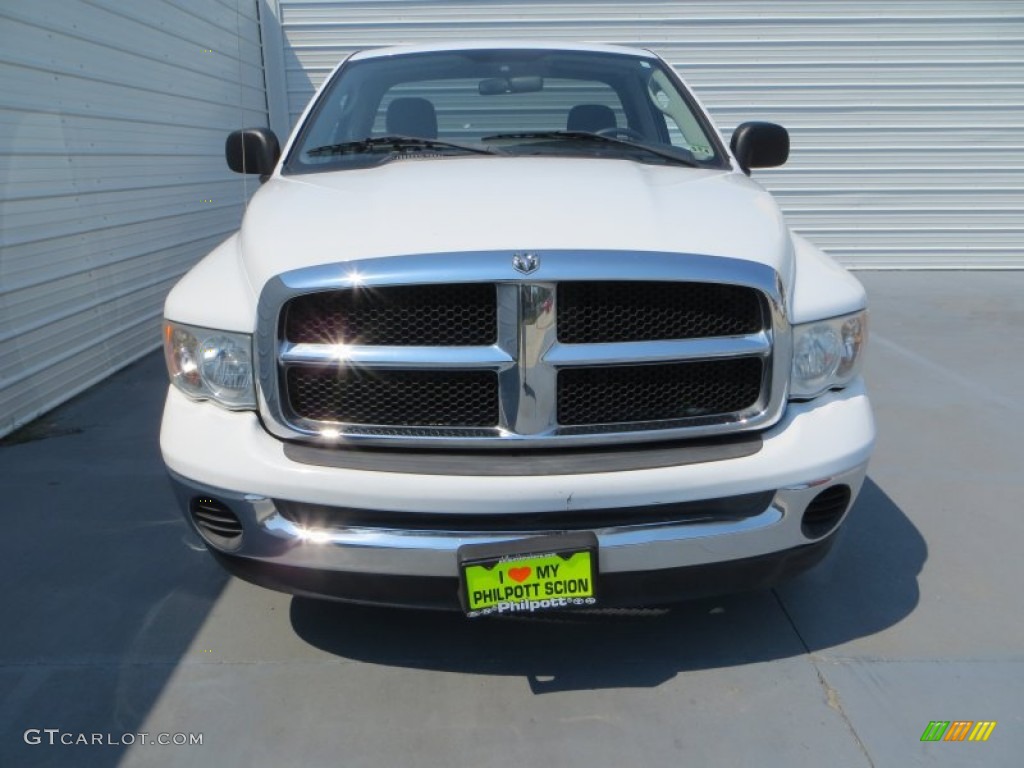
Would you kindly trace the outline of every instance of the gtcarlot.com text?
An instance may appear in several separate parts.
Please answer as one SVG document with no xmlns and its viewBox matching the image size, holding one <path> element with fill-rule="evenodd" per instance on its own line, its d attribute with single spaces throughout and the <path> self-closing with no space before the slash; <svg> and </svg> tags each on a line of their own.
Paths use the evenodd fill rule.
<svg viewBox="0 0 1024 768">
<path fill-rule="evenodd" d="M 32 728 L 24 730 L 23 741 L 28 745 L 107 746 L 158 745 L 182 746 L 203 744 L 203 733 L 170 733 L 166 732 L 154 733 L 144 732 L 115 734 L 109 733 L 64 731 L 58 728 Z"/>
</svg>

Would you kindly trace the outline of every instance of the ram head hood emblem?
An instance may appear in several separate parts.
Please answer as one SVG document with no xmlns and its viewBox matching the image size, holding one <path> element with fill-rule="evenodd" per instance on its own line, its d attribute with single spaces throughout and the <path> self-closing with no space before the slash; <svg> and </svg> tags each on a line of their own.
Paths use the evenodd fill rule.
<svg viewBox="0 0 1024 768">
<path fill-rule="evenodd" d="M 534 253 L 517 253 L 513 255 L 512 263 L 514 268 L 518 271 L 524 274 L 529 274 L 537 270 L 540 265 L 540 257 Z"/>
</svg>

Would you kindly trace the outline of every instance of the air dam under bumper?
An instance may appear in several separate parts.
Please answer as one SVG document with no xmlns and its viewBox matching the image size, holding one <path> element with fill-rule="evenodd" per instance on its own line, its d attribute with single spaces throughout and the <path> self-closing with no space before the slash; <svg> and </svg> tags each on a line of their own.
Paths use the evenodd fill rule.
<svg viewBox="0 0 1024 768">
<path fill-rule="evenodd" d="M 194 403 L 173 388 L 169 390 L 161 433 L 162 453 L 187 515 L 196 498 L 210 498 L 225 506 L 240 522 L 241 536 L 209 545 L 221 563 L 242 578 L 282 591 L 374 603 L 457 608 L 457 548 L 463 544 L 523 537 L 523 532 L 508 533 L 373 527 L 368 525 L 310 528 L 283 516 L 276 500 L 312 505 L 392 512 L 455 515 L 535 513 L 616 509 L 733 498 L 741 495 L 771 492 L 763 510 L 741 519 L 698 519 L 597 528 L 603 604 L 641 604 L 765 586 L 809 567 L 825 555 L 863 481 L 874 438 L 874 424 L 861 381 L 808 403 L 791 403 L 781 423 L 763 433 L 762 449 L 750 455 L 706 463 L 590 474 L 513 476 L 427 475 L 317 466 L 288 460 L 282 443 L 264 431 L 255 413 L 226 411 L 208 403 Z M 808 506 L 824 491 L 845 484 L 851 495 L 834 524 L 807 536 L 803 518 Z"/>
</svg>

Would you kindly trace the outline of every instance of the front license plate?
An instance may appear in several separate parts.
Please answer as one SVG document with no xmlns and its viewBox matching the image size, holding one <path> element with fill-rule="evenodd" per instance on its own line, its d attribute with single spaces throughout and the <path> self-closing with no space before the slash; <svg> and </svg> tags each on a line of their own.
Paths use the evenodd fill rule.
<svg viewBox="0 0 1024 768">
<path fill-rule="evenodd" d="M 537 537 L 495 544 L 465 545 L 458 552 L 461 577 L 461 595 L 464 609 L 469 617 L 596 605 L 597 599 L 595 579 L 597 573 L 597 538 L 591 533 L 568 534 Z"/>
</svg>

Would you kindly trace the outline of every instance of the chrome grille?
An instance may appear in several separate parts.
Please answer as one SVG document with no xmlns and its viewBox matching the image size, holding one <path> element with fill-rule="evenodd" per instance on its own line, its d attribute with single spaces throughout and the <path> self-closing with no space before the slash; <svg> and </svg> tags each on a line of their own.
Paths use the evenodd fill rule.
<svg viewBox="0 0 1024 768">
<path fill-rule="evenodd" d="M 516 273 L 510 252 L 472 252 L 390 257 L 297 270 L 272 279 L 261 293 L 256 341 L 258 379 L 265 425 L 282 439 L 345 439 L 347 443 L 491 447 L 557 444 L 590 445 L 724 434 L 768 426 L 782 414 L 791 350 L 779 279 L 771 267 L 735 259 L 662 253 L 552 251 L 539 253 L 540 266 L 528 275 Z"/>
<path fill-rule="evenodd" d="M 558 372 L 558 423 L 564 425 L 592 425 L 686 419 L 733 413 L 751 407 L 761 395 L 763 366 L 761 358 L 744 358 L 657 365 L 571 368 Z"/>
<path fill-rule="evenodd" d="M 589 281 L 560 283 L 558 287 L 558 341 L 565 343 L 590 343 L 682 339 L 750 334 L 758 332 L 764 325 L 762 302 L 756 290 L 747 287 L 707 283 L 635 281 L 623 282 Z"/>
</svg>

